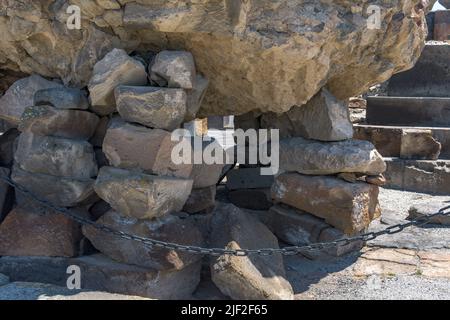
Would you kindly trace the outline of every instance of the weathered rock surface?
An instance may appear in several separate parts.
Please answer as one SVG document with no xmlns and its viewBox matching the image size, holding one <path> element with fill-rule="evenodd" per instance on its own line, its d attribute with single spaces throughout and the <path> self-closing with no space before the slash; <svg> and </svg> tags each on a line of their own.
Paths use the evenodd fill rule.
<svg viewBox="0 0 450 320">
<path fill-rule="evenodd" d="M 74 88 L 62 87 L 53 88 L 43 89 L 36 91 L 34 98 L 34 105 L 50 105 L 56 108 L 61 109 L 79 109 L 84 110 L 89 108 L 89 103 L 87 98 L 85 94 L 81 90 Z"/>
<path fill-rule="evenodd" d="M 79 243 L 82 237 L 81 228 L 79 224 L 57 212 L 41 207 L 28 208 L 17 207 L 11 211 L 0 225 L 0 256 L 49 256 L 72 257 L 78 255 L 79 251 Z M 88 217 L 88 213 L 85 211 L 78 210 L 77 214 L 81 216 Z"/>
<path fill-rule="evenodd" d="M 438 201 L 432 199 L 428 201 L 423 203 L 413 205 L 408 212 L 409 214 L 408 219 L 413 219 L 430 216 L 438 212 L 443 208 L 449 206 L 449 203 Z M 439 215 L 431 219 L 431 223 L 439 224 L 443 225 L 450 226 L 450 216 L 445 216 Z"/>
<path fill-rule="evenodd" d="M 193 188 L 203 188 L 217 184 L 222 174 L 223 169 L 225 166 L 226 152 L 220 144 L 213 138 L 209 141 L 200 141 L 202 137 L 195 137 L 191 139 L 191 163 L 193 163 L 192 170 L 190 177 L 193 181 Z"/>
<path fill-rule="evenodd" d="M 288 244 L 295 246 L 304 246 L 312 243 L 333 241 L 346 237 L 343 233 L 316 217 L 303 211 L 285 206 L 275 205 L 269 211 L 269 218 L 267 224 L 279 239 Z M 322 251 L 334 256 L 340 256 L 350 252 L 358 250 L 362 248 L 363 242 L 359 241 L 350 244 L 326 249 Z M 309 252 L 305 250 L 301 253 L 308 256 L 312 256 L 318 252 Z"/>
<path fill-rule="evenodd" d="M 351 140 L 336 142 L 326 143 L 300 138 L 289 138 L 280 141 L 280 169 L 288 171 L 295 171 L 303 174 L 314 175 L 325 175 L 345 172 L 356 173 L 363 173 L 371 175 L 376 175 L 382 173 L 386 170 L 386 166 L 381 156 L 370 142 L 358 140 Z"/>
<path fill-rule="evenodd" d="M 106 115 L 116 111 L 116 105 L 114 95 L 114 89 L 119 85 L 145 85 L 147 82 L 147 74 L 144 65 L 139 61 L 127 55 L 125 51 L 121 49 L 113 49 L 101 60 L 96 63 L 93 70 L 93 75 L 89 82 L 88 87 L 90 94 L 90 101 L 92 105 L 92 110 L 101 115 Z"/>
<path fill-rule="evenodd" d="M 288 300 L 293 299 L 293 289 L 286 279 L 282 256 L 277 253 L 267 257 L 254 255 L 243 257 L 237 257 L 229 255 L 223 255 L 211 260 L 211 273 L 213 281 L 223 294 L 237 300 L 246 299 L 279 299 Z M 243 249 L 278 248 L 278 242 L 275 236 L 260 222 L 256 218 L 232 205 L 223 203 L 218 205 L 212 219 L 211 246 L 231 249 Z"/>
<path fill-rule="evenodd" d="M 450 178 L 450 160 L 440 160 L 436 161 L 428 160 L 406 160 L 394 158 L 385 158 L 387 166 L 387 170 L 385 174 L 387 182 L 386 185 L 389 188 L 394 188 L 418 192 L 446 195 L 450 194 L 450 185 L 448 182 Z"/>
<path fill-rule="evenodd" d="M 41 89 L 54 88 L 63 86 L 59 83 L 47 80 L 38 75 L 33 75 L 16 81 L 0 99 L 0 118 L 4 119 L 13 124 L 17 125 L 25 108 L 34 105 L 34 96 L 37 91 Z"/>
<path fill-rule="evenodd" d="M 153 87 L 119 86 L 115 89 L 115 94 L 117 109 L 119 113 L 126 121 L 138 123 L 153 128 L 165 129 L 171 131 L 179 127 L 185 118 L 187 101 L 187 96 L 184 90 L 167 88 Z"/>
<path fill-rule="evenodd" d="M 46 200 L 55 205 L 70 207 L 91 202 L 98 198 L 96 196 L 93 187 L 95 180 L 91 179 L 78 179 L 59 177 L 43 174 L 28 172 L 19 168 L 18 166 L 14 166 L 12 171 L 11 178 L 13 181 L 29 190 L 42 199 Z"/>
<path fill-rule="evenodd" d="M 201 259 L 201 255 L 193 254 L 149 246 L 132 240 L 126 240 L 111 234 L 103 232 L 90 226 L 83 226 L 83 233 L 99 251 L 117 261 L 160 270 L 179 270 Z M 201 233 L 189 220 L 179 218 L 173 215 L 167 215 L 163 218 L 148 220 L 140 220 L 133 218 L 127 218 L 115 211 L 111 210 L 102 216 L 97 222 L 108 227 L 130 234 L 185 245 L 192 245 L 199 246 L 203 245 L 203 239 Z"/>
<path fill-rule="evenodd" d="M 190 52 L 182 51 L 171 51 L 165 50 L 157 54 L 149 70 L 151 80 L 162 87 L 192 89 L 195 87 L 196 73 L 194 58 Z"/>
<path fill-rule="evenodd" d="M 380 175 L 371 175 L 365 176 L 365 180 L 367 183 L 379 186 L 384 186 L 386 183 L 386 179 L 383 174 L 378 174 Z"/>
<path fill-rule="evenodd" d="M 81 290 L 97 290 L 148 297 L 154 299 L 188 299 L 197 286 L 200 279 L 200 263 L 196 262 L 181 270 L 161 271 L 116 262 L 101 254 L 96 254 L 74 258 L 26 257 L 15 257 L 5 256 L 0 258 L 0 270 L 10 277 L 12 281 L 43 282 L 66 287 L 68 265 L 78 265 L 82 275 Z M 72 290 L 69 295 L 74 295 Z"/>
<path fill-rule="evenodd" d="M 19 130 L 23 132 L 31 132 L 39 135 L 46 136 L 46 135 L 72 139 L 77 139 L 88 140 L 93 134 L 100 119 L 94 114 L 90 112 L 77 110 L 61 110 L 48 105 L 42 105 L 38 106 L 26 107 L 20 119 Z"/>
<path fill-rule="evenodd" d="M 30 133 L 22 133 L 19 138 L 17 149 L 14 157 L 17 164 L 21 169 L 30 172 L 77 179 L 88 179 L 97 175 L 97 166 L 94 151 L 92 145 L 85 141 L 76 140 L 72 140 L 47 136 L 41 136 Z"/>
<path fill-rule="evenodd" d="M 401 141 L 400 156 L 403 159 L 413 159 L 434 160 L 438 160 L 441 150 L 441 143 L 434 139 L 431 130 L 415 129 L 404 129 L 403 132 Z"/>
<path fill-rule="evenodd" d="M 161 129 L 150 129 L 142 126 L 134 125 L 118 120 L 113 120 L 107 131 L 103 144 L 103 150 L 111 165 L 117 167 L 136 170 L 142 170 L 147 173 L 187 178 L 192 174 L 193 164 L 175 164 L 172 160 L 172 150 L 178 141 L 171 141 L 171 133 Z"/>
<path fill-rule="evenodd" d="M 191 193 L 182 210 L 183 211 L 189 213 L 197 213 L 207 209 L 214 208 L 215 205 L 216 187 L 215 185 L 207 187 L 198 189 L 193 189 Z"/>
<path fill-rule="evenodd" d="M 193 89 L 186 90 L 187 94 L 187 101 L 185 121 L 190 121 L 195 119 L 197 114 L 199 111 L 209 85 L 209 80 L 202 76 L 197 73 Z"/>
<path fill-rule="evenodd" d="M 280 129 L 280 138 L 295 137 L 303 137 L 309 139 L 324 141 L 339 141 L 353 138 L 353 127 L 350 118 L 347 103 L 337 100 L 328 90 L 323 89 L 309 101 L 306 105 L 299 107 L 294 107 L 287 112 L 281 115 L 270 113 L 262 115 L 261 120 L 261 128 L 267 128 Z"/>
<path fill-rule="evenodd" d="M 307 212 L 323 219 L 329 224 L 349 235 L 355 234 L 367 228 L 369 224 L 372 220 L 381 214 L 378 203 L 378 194 L 379 190 L 377 186 L 361 182 L 355 183 L 349 183 L 334 177 L 301 175 L 296 173 L 284 173 L 277 177 L 272 188 L 272 198 L 277 202 L 283 203 Z"/>
<path fill-rule="evenodd" d="M 70 260 L 75 264 L 80 266 L 82 274 L 86 274 L 83 279 L 85 289 L 103 290 L 109 292 L 137 295 L 154 299 L 175 300 L 191 298 L 192 293 L 196 288 L 200 280 L 200 271 L 201 265 L 200 261 L 191 264 L 180 270 L 159 271 L 136 266 L 118 263 L 109 259 L 100 253 L 95 255 L 86 256 Z"/>
<path fill-rule="evenodd" d="M 129 53 L 134 50 L 161 49 L 189 50 L 195 58 L 197 70 L 212 81 L 201 109 L 201 114 L 240 114 L 253 110 L 285 112 L 295 105 L 302 106 L 325 85 L 333 95 L 342 100 L 366 91 L 371 85 L 382 82 L 395 73 L 411 68 L 419 56 L 426 36 L 426 26 L 422 6 L 417 5 L 419 1 L 394 1 L 374 0 L 369 5 L 380 5 L 380 29 L 368 29 L 367 2 L 333 1 L 323 0 L 307 3 L 292 0 L 272 1 L 252 1 L 244 5 L 238 1 L 219 2 L 214 0 L 196 1 L 135 2 L 121 1 L 121 9 L 115 2 L 114 9 L 106 9 L 97 2 L 76 0 L 70 3 L 81 7 L 82 30 L 68 30 L 66 24 L 69 16 L 66 12 L 67 2 L 57 2 L 47 6 L 34 2 L 26 6 L 19 2 L 8 2 L 8 14 L 2 15 L 0 27 L 3 32 L 0 42 L 0 68 L 28 73 L 36 72 L 43 75 L 62 79 L 66 84 L 81 87 L 90 79 L 93 65 L 114 47 L 125 47 Z"/>
<path fill-rule="evenodd" d="M 141 219 L 148 219 L 165 215 L 172 212 L 181 211 L 188 198 L 192 188 L 192 180 L 161 176 L 151 175 L 110 167 L 101 167 L 94 187 L 97 194 L 117 211 L 126 216 Z"/>
</svg>

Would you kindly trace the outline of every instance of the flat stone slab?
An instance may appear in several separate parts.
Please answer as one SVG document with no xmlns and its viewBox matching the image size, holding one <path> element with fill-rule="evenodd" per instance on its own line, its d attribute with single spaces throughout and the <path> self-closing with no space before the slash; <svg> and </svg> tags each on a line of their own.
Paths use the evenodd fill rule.
<svg viewBox="0 0 450 320">
<path fill-rule="evenodd" d="M 0 272 L 8 276 L 12 283 L 23 282 L 45 283 L 64 288 L 68 291 L 66 287 L 68 277 L 67 268 L 72 265 L 80 266 L 81 286 L 81 291 L 96 291 L 160 299 L 189 299 L 200 281 L 200 263 L 195 263 L 180 271 L 160 271 L 116 262 L 101 254 L 95 254 L 73 258 L 35 257 L 14 257 L 4 256 L 0 258 Z M 70 290 L 72 295 L 78 290 Z M 59 299 L 62 294 L 58 294 Z"/>
<path fill-rule="evenodd" d="M 290 138 L 281 140 L 279 144 L 279 166 L 282 170 L 310 175 L 326 175 L 342 173 L 361 173 L 371 175 L 377 175 L 384 172 L 386 167 L 381 156 L 375 148 L 370 142 L 358 140 L 350 140 L 334 142 L 322 142 L 313 140 L 309 140 L 298 137 L 296 138 Z"/>
<path fill-rule="evenodd" d="M 66 288 L 49 284 L 28 282 L 14 282 L 7 285 L 0 287 L 0 300 L 148 300 L 142 297 L 118 294 L 114 294 L 105 292 L 97 291 L 70 290 Z"/>
<path fill-rule="evenodd" d="M 381 96 L 377 97 L 367 97 L 367 113 L 366 120 L 368 124 L 377 125 L 415 126 L 446 127 L 450 127 L 450 98 L 406 97 L 394 97 Z"/>
<path fill-rule="evenodd" d="M 372 185 L 364 182 L 350 183 L 335 177 L 329 176 L 310 176 L 293 173 L 284 173 L 277 176 L 272 187 L 272 197 L 275 202 L 282 203 L 304 211 L 320 218 L 325 219 L 326 222 L 348 235 L 354 235 L 367 228 L 370 222 L 381 214 L 378 203 L 378 196 L 379 190 L 378 186 Z"/>
<path fill-rule="evenodd" d="M 383 157 L 400 157 L 403 130 L 407 129 L 430 130 L 433 137 L 436 140 L 441 144 L 441 151 L 439 157 L 441 159 L 450 159 L 450 128 L 438 127 L 414 127 L 396 126 L 378 125 L 356 124 L 354 127 L 354 139 L 365 140 L 372 142 Z"/>
<path fill-rule="evenodd" d="M 426 45 L 415 67 L 405 72 L 396 74 L 389 80 L 388 91 L 389 96 L 404 97 L 448 97 L 450 89 L 450 74 L 448 70 L 450 69 L 450 44 L 430 44 Z M 408 114 L 404 113 L 399 119 L 403 119 Z"/>
<path fill-rule="evenodd" d="M 385 173 L 386 181 L 387 179 L 386 187 L 410 191 L 446 195 L 450 194 L 450 160 L 439 160 L 435 161 L 421 160 L 404 160 L 397 158 L 384 158 L 388 168 Z"/>
</svg>

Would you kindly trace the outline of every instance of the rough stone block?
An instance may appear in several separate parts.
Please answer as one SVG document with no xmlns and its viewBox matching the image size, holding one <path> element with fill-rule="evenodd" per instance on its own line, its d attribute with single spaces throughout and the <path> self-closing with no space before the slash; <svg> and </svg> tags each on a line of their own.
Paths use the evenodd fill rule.
<svg viewBox="0 0 450 320">
<path fill-rule="evenodd" d="M 191 175 L 193 168 L 193 164 L 175 164 L 172 160 L 172 151 L 175 145 L 181 141 L 171 141 L 171 133 L 167 131 L 159 129 L 151 129 L 141 126 L 134 125 L 118 120 L 113 120 L 107 131 L 103 144 L 103 150 L 111 165 L 117 167 L 136 170 L 140 169 L 147 173 L 187 178 Z"/>
<path fill-rule="evenodd" d="M 183 252 L 156 247 L 152 247 L 136 241 L 124 239 L 112 234 L 101 231 L 90 226 L 83 226 L 83 233 L 97 249 L 109 257 L 117 261 L 121 262 L 159 270 L 180 270 L 193 263 L 201 259 L 201 255 Z M 189 219 L 184 219 L 171 215 L 166 215 L 165 217 L 151 220 L 140 220 L 133 218 L 128 218 L 121 215 L 117 212 L 112 210 L 102 216 L 97 222 L 101 224 L 122 232 L 152 239 L 185 245 L 201 246 L 204 244 L 201 232 L 196 227 Z"/>
<path fill-rule="evenodd" d="M 405 159 L 415 159 L 434 160 L 438 160 L 441 150 L 441 144 L 437 140 L 433 138 L 431 130 L 421 129 L 404 129 L 402 136 L 400 152 L 400 158 Z"/>
<path fill-rule="evenodd" d="M 214 208 L 215 204 L 216 188 L 216 184 L 211 186 L 199 189 L 193 189 L 191 193 L 182 210 L 183 211 L 189 213 L 197 213 L 207 209 Z"/>
<path fill-rule="evenodd" d="M 190 52 L 182 51 L 171 51 L 165 50 L 157 54 L 152 64 L 151 64 L 149 72 L 151 80 L 161 86 L 166 86 L 170 88 L 174 88 L 193 89 L 195 86 L 196 74 L 194 58 Z"/>
<path fill-rule="evenodd" d="M 192 180 L 162 176 L 150 175 L 145 174 L 112 167 L 101 167 L 94 187 L 96 192 L 100 197 L 111 205 L 111 207 L 118 211 L 125 216 L 141 219 L 148 219 L 165 215 L 172 212 L 181 211 L 191 192 L 192 188 Z"/>
<path fill-rule="evenodd" d="M 95 180 L 91 179 L 77 179 L 58 177 L 50 175 L 28 172 L 21 169 L 17 166 L 13 166 L 11 178 L 14 182 L 27 189 L 40 198 L 48 201 L 55 205 L 70 207 L 95 202 L 97 198 L 93 187 Z"/>
<path fill-rule="evenodd" d="M 57 212 L 41 207 L 34 206 L 34 208 L 28 207 L 27 208 L 17 207 L 11 211 L 0 225 L 0 256 L 47 256 L 72 257 L 78 255 L 80 242 L 82 236 L 81 232 L 81 228 L 79 224 Z M 89 216 L 88 212 L 80 209 L 75 212 L 84 218 Z"/>
<path fill-rule="evenodd" d="M 275 234 L 279 238 L 286 243 L 295 246 L 305 246 L 313 243 L 334 241 L 345 237 L 345 234 L 326 223 L 323 220 L 316 217 L 303 211 L 285 206 L 275 205 L 269 211 L 268 226 Z M 364 242 L 360 241 L 348 245 L 335 247 L 320 251 L 335 256 L 340 256 L 353 251 L 360 250 Z M 305 250 L 301 253 L 311 256 L 317 253 Z"/>
<path fill-rule="evenodd" d="M 77 140 L 72 140 L 47 136 L 41 136 L 30 133 L 22 133 L 19 138 L 16 152 L 14 157 L 17 164 L 21 169 L 33 173 L 38 173 L 62 177 L 78 179 L 87 179 L 96 176 L 98 171 L 94 151 L 92 145 L 85 141 Z"/>
<path fill-rule="evenodd" d="M 278 299 L 293 300 L 293 290 L 286 278 L 282 255 L 278 254 L 267 256 L 254 255 L 243 257 L 237 257 L 229 255 L 224 255 L 211 259 L 211 270 L 212 280 L 223 294 L 237 300 L 245 299 L 262 300 Z M 230 249 L 242 249 L 278 248 L 278 242 L 276 238 L 265 225 L 261 223 L 258 219 L 230 204 L 218 204 L 212 219 L 211 245 L 215 247 Z"/>
<path fill-rule="evenodd" d="M 450 194 L 450 160 L 439 160 L 435 161 L 431 160 L 406 160 L 395 158 L 385 158 L 387 169 L 385 175 L 387 180 L 386 187 L 418 192 L 446 195 Z"/>
<path fill-rule="evenodd" d="M 116 103 L 119 114 L 127 121 L 141 124 L 153 128 L 165 129 L 170 131 L 179 128 L 184 119 L 186 114 L 187 96 L 184 90 L 180 89 L 153 87 L 119 86 L 115 90 Z"/>
<path fill-rule="evenodd" d="M 46 135 L 72 139 L 77 139 L 88 140 L 93 134 L 99 120 L 97 116 L 91 112 L 76 110 L 65 110 L 57 109 L 51 106 L 45 105 L 35 106 L 27 107 L 21 117 L 18 129 L 23 132 L 31 132 L 36 134 L 45 136 Z"/>
<path fill-rule="evenodd" d="M 358 140 L 351 140 L 327 143 L 299 138 L 288 138 L 280 141 L 279 149 L 280 153 L 280 169 L 288 171 L 295 171 L 303 174 L 314 175 L 326 175 L 346 172 L 355 173 L 363 173 L 372 175 L 376 175 L 385 171 L 386 167 L 381 156 L 375 148 L 370 142 Z"/>
<path fill-rule="evenodd" d="M 26 107 L 32 106 L 34 103 L 34 96 L 37 91 L 41 89 L 53 88 L 57 87 L 62 88 L 60 83 L 49 81 L 38 75 L 31 75 L 31 76 L 21 79 L 12 84 L 6 92 L 0 99 L 0 118 L 4 119 L 15 125 L 19 124 L 21 116 Z"/>
<path fill-rule="evenodd" d="M 137 86 L 147 84 L 147 74 L 144 65 L 139 61 L 128 56 L 124 50 L 120 49 L 113 49 L 102 59 L 95 64 L 92 77 L 89 82 L 88 87 L 90 94 L 90 101 L 92 106 L 92 110 L 101 115 L 106 115 L 116 111 L 116 105 L 114 95 L 114 89 L 119 85 L 126 85 Z"/>
<path fill-rule="evenodd" d="M 89 103 L 87 98 L 85 94 L 80 90 L 75 88 L 61 87 L 53 88 L 42 89 L 35 92 L 34 99 L 34 105 L 50 105 L 56 108 L 61 109 L 77 109 L 84 110 L 89 108 Z"/>
<path fill-rule="evenodd" d="M 319 93 L 312 98 L 307 104 L 300 107 L 294 107 L 290 110 L 282 115 L 278 115 L 274 113 L 264 114 L 261 118 L 261 126 L 264 128 L 270 128 L 279 129 L 281 138 L 294 137 L 303 137 L 309 139 L 324 141 L 338 141 L 351 139 L 353 135 L 353 130 L 348 107 L 346 103 L 338 100 L 329 92 L 323 88 Z"/>
<path fill-rule="evenodd" d="M 308 176 L 295 173 L 283 173 L 276 178 L 272 190 L 272 198 L 277 202 L 283 203 L 307 212 L 325 220 L 329 224 L 348 235 L 353 235 L 367 228 L 370 222 L 380 215 L 380 209 L 378 203 L 378 186 L 362 182 L 354 183 L 349 183 L 335 177 L 321 176 Z"/>
</svg>

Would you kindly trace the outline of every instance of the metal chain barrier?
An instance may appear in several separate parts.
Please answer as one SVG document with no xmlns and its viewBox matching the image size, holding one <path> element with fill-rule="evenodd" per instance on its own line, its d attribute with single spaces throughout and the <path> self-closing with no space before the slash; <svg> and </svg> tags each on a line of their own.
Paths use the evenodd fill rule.
<svg viewBox="0 0 450 320">
<path fill-rule="evenodd" d="M 402 232 L 405 229 L 412 226 L 422 226 L 429 223 L 434 217 L 441 216 L 450 216 L 450 205 L 443 208 L 434 214 L 418 218 L 405 223 L 390 226 L 383 230 L 375 232 L 371 232 L 352 237 L 344 238 L 329 242 L 315 243 L 303 246 L 292 246 L 280 248 L 245 249 L 231 250 L 220 248 L 207 248 L 195 246 L 183 245 L 138 236 L 119 231 L 105 225 L 100 224 L 86 218 L 81 217 L 69 209 L 64 207 L 58 207 L 47 201 L 40 198 L 22 186 L 17 184 L 8 177 L 0 176 L 0 179 L 43 206 L 58 212 L 82 225 L 87 225 L 104 232 L 112 234 L 126 240 L 136 241 L 148 246 L 197 254 L 216 256 L 224 255 L 243 256 L 253 255 L 268 256 L 275 254 L 290 255 L 295 255 L 307 251 L 314 251 L 327 249 L 339 246 L 343 246 L 358 241 L 368 241 L 373 240 L 383 235 L 390 235 Z"/>
</svg>

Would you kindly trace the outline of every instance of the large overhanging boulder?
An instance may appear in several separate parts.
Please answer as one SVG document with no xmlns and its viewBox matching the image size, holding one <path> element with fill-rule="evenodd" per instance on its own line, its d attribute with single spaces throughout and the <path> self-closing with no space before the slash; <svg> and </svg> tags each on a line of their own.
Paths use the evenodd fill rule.
<svg viewBox="0 0 450 320">
<path fill-rule="evenodd" d="M 370 86 L 388 79 L 393 74 L 412 67 L 421 52 L 426 34 L 424 14 L 426 4 L 433 5 L 434 0 L 399 0 L 395 1 L 373 0 L 247 0 L 191 0 L 181 1 L 167 0 L 112 0 L 108 1 L 62 0 L 21 1 L 2 0 L 0 10 L 0 68 L 13 72 L 38 73 L 44 76 L 60 78 L 68 85 L 85 86 L 90 79 L 93 65 L 114 47 L 124 47 L 128 52 L 168 49 L 184 49 L 193 53 L 198 70 L 211 81 L 200 111 L 201 115 L 224 114 L 241 114 L 254 110 L 264 112 L 285 112 L 295 105 L 303 105 L 324 86 L 340 100 L 365 91 Z M 68 16 L 66 9 L 70 3 L 81 7 L 81 30 L 69 30 L 66 24 Z M 368 5 L 379 5 L 381 24 L 379 29 L 367 29 Z"/>
</svg>

